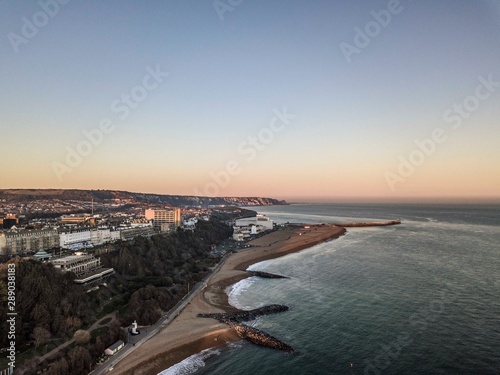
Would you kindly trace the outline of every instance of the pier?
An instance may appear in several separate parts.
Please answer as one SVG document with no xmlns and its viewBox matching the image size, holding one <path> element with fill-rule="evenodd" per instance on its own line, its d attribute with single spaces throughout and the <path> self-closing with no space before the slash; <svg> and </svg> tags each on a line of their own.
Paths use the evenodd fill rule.
<svg viewBox="0 0 500 375">
<path fill-rule="evenodd" d="M 397 218 L 397 220 L 386 221 L 378 222 L 363 222 L 343 223 L 336 223 L 335 225 L 342 227 L 368 227 L 385 226 L 396 225 L 401 224 L 401 220 Z"/>
</svg>

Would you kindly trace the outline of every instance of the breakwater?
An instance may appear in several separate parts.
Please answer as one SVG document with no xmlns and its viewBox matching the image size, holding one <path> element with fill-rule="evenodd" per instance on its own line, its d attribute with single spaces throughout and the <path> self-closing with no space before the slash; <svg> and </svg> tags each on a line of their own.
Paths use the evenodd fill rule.
<svg viewBox="0 0 500 375">
<path fill-rule="evenodd" d="M 235 313 L 201 313 L 196 316 L 206 318 L 212 318 L 228 325 L 234 329 L 241 338 L 258 345 L 288 352 L 292 352 L 295 350 L 292 347 L 276 338 L 256 328 L 248 326 L 242 323 L 244 321 L 254 320 L 261 316 L 284 312 L 289 310 L 288 306 L 274 304 L 255 309 L 246 311 L 239 311 Z"/>
<path fill-rule="evenodd" d="M 263 278 L 276 279 L 283 279 L 288 278 L 288 277 L 280 275 L 269 273 L 261 271 L 248 271 L 247 269 L 247 271 L 250 275 L 259 277 Z"/>
<path fill-rule="evenodd" d="M 244 324 L 239 323 L 231 325 L 236 331 L 240 337 L 244 339 L 257 345 L 263 346 L 288 352 L 293 352 L 294 350 L 292 347 L 276 338 L 264 332 L 253 327 L 248 326 Z"/>
<path fill-rule="evenodd" d="M 386 221 L 380 222 L 362 222 L 342 223 L 336 223 L 335 225 L 343 227 L 368 227 L 383 226 L 387 226 L 401 224 L 401 220 L 397 219 L 397 220 Z"/>
<path fill-rule="evenodd" d="M 284 312 L 289 310 L 289 306 L 276 304 L 264 306 L 260 308 L 245 311 L 241 310 L 234 313 L 201 313 L 196 316 L 200 317 L 207 318 L 212 318 L 224 323 L 233 322 L 240 322 L 254 320 L 261 316 L 279 313 Z"/>
</svg>

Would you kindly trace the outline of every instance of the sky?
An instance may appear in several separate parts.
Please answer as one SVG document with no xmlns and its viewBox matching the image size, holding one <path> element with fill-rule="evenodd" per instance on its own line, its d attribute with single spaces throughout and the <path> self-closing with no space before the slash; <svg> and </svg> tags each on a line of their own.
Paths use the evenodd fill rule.
<svg viewBox="0 0 500 375">
<path fill-rule="evenodd" d="M 300 1 L 224 0 L 146 1 L 4 0 L 0 2 L 0 146 L 0 188 L 57 188 L 110 189 L 169 194 L 221 196 L 263 196 L 290 200 L 343 201 L 500 200 L 500 2 L 494 1 L 436 0 L 346 1 Z"/>
</svg>

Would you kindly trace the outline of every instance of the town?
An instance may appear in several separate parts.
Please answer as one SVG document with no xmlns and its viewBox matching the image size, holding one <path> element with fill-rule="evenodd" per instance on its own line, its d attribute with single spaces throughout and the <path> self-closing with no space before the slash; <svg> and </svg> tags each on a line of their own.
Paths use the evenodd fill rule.
<svg viewBox="0 0 500 375">
<path fill-rule="evenodd" d="M 99 191 L 5 190 L 0 192 L 0 257 L 5 260 L 14 257 L 32 256 L 42 261 L 70 252 L 83 251 L 118 241 L 129 241 L 138 236 L 150 237 L 155 234 L 168 233 L 177 229 L 193 230 L 198 220 L 208 220 L 213 212 L 226 210 L 228 206 L 245 205 L 252 206 L 257 205 L 276 204 L 275 200 L 264 198 L 216 198 L 171 196 L 108 191 Z M 240 241 L 252 234 L 256 234 L 264 229 L 272 229 L 272 224 L 261 218 L 250 227 L 250 223 L 240 223 L 235 230 L 234 238 Z M 252 210 L 249 215 L 255 215 Z M 178 201 L 178 205 L 171 204 Z M 229 225 L 235 224 L 228 221 Z"/>
<path fill-rule="evenodd" d="M 183 230 L 194 230 L 198 220 L 208 221 L 213 212 L 227 212 L 227 209 L 207 208 L 177 208 L 173 207 L 149 208 L 139 212 L 136 208 L 105 215 L 95 213 L 92 204 L 90 214 L 66 214 L 52 219 L 42 218 L 27 220 L 25 216 L 8 213 L 0 220 L 0 256 L 6 259 L 13 257 L 25 257 L 48 262 L 65 272 L 74 272 L 77 277 L 74 283 L 83 284 L 94 284 L 103 280 L 114 273 L 112 268 L 102 268 L 99 259 L 93 256 L 110 249 L 102 246 L 120 241 L 129 241 L 138 236 L 150 237 L 155 234 L 167 234 L 179 228 Z M 227 224 L 233 225 L 233 241 L 244 241 L 255 235 L 273 229 L 273 221 L 262 215 L 228 220 Z M 42 206 L 39 203 L 23 209 Z M 244 211 L 234 208 L 238 213 Z M 254 212 L 248 211 L 248 215 Z M 88 251 L 94 253 L 89 255 Z"/>
<path fill-rule="evenodd" d="M 106 194 L 91 192 L 64 193 L 67 199 L 54 197 L 54 193 L 43 197 L 39 190 L 14 198 L 0 191 L 0 258 L 3 265 L 14 265 L 17 276 L 16 287 L 18 304 L 25 306 L 37 305 L 36 311 L 45 311 L 33 319 L 30 307 L 17 311 L 17 320 L 23 321 L 27 329 L 16 336 L 16 356 L 23 359 L 16 366 L 21 366 L 26 374 L 41 366 L 51 373 L 75 356 L 85 358 L 90 367 L 98 366 L 123 348 L 123 343 L 135 342 L 142 337 L 139 333 L 133 340 L 134 331 L 127 336 L 123 327 L 137 326 L 136 320 L 143 326 L 153 326 L 168 316 L 193 288 L 199 288 L 202 282 L 226 255 L 247 247 L 248 240 L 259 237 L 279 227 L 268 218 L 250 209 L 236 206 L 230 203 L 255 205 L 266 201 L 261 198 L 253 199 L 237 198 L 195 201 L 191 206 L 180 198 L 178 206 L 148 196 L 146 200 Z M 65 344 L 74 340 L 86 351 L 78 354 L 65 350 Z M 28 285 L 46 285 L 42 290 Z M 67 307 L 61 310 L 56 307 L 60 304 Z"/>
</svg>

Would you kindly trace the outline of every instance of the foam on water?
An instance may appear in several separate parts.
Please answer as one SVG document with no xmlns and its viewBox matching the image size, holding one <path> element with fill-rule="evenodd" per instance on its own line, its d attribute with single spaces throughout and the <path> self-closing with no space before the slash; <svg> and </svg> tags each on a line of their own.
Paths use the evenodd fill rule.
<svg viewBox="0 0 500 375">
<path fill-rule="evenodd" d="M 199 353 L 193 355 L 189 357 L 177 364 L 159 373 L 158 375 L 186 375 L 194 373 L 205 366 L 206 360 L 212 357 L 219 355 L 220 351 L 213 349 L 206 349 Z"/>
<path fill-rule="evenodd" d="M 281 219 L 303 213 L 309 221 L 315 216 L 347 217 L 353 214 L 360 218 L 402 219 L 402 225 L 378 228 L 349 228 L 344 236 L 286 256 L 252 265 L 249 269 L 285 275 L 290 279 L 275 279 L 249 278 L 235 285 L 229 292 L 231 304 L 241 308 L 255 308 L 264 304 L 281 303 L 290 306 L 290 312 L 260 318 L 251 324 L 283 340 L 305 354 L 291 357 L 242 342 L 225 350 L 197 371 L 196 375 L 263 375 L 271 373 L 285 373 L 289 375 L 346 373 L 350 363 L 354 363 L 354 373 L 415 374 L 479 373 L 484 374 L 497 374 L 500 367 L 500 332 L 493 317 L 500 316 L 500 305 L 497 298 L 500 281 L 497 271 L 499 264 L 497 239 L 500 233 L 500 208 L 474 207 L 367 206 L 303 206 L 284 206 Z M 410 337 L 402 350 L 392 357 L 386 357 L 381 345 L 394 348 L 403 333 Z"/>
<path fill-rule="evenodd" d="M 228 300 L 229 304 L 239 309 L 247 310 L 252 307 L 244 305 L 239 301 L 239 296 L 251 288 L 252 285 L 256 282 L 257 278 L 255 277 L 251 277 L 242 280 L 228 288 L 227 288 L 226 292 L 228 295 Z"/>
</svg>

